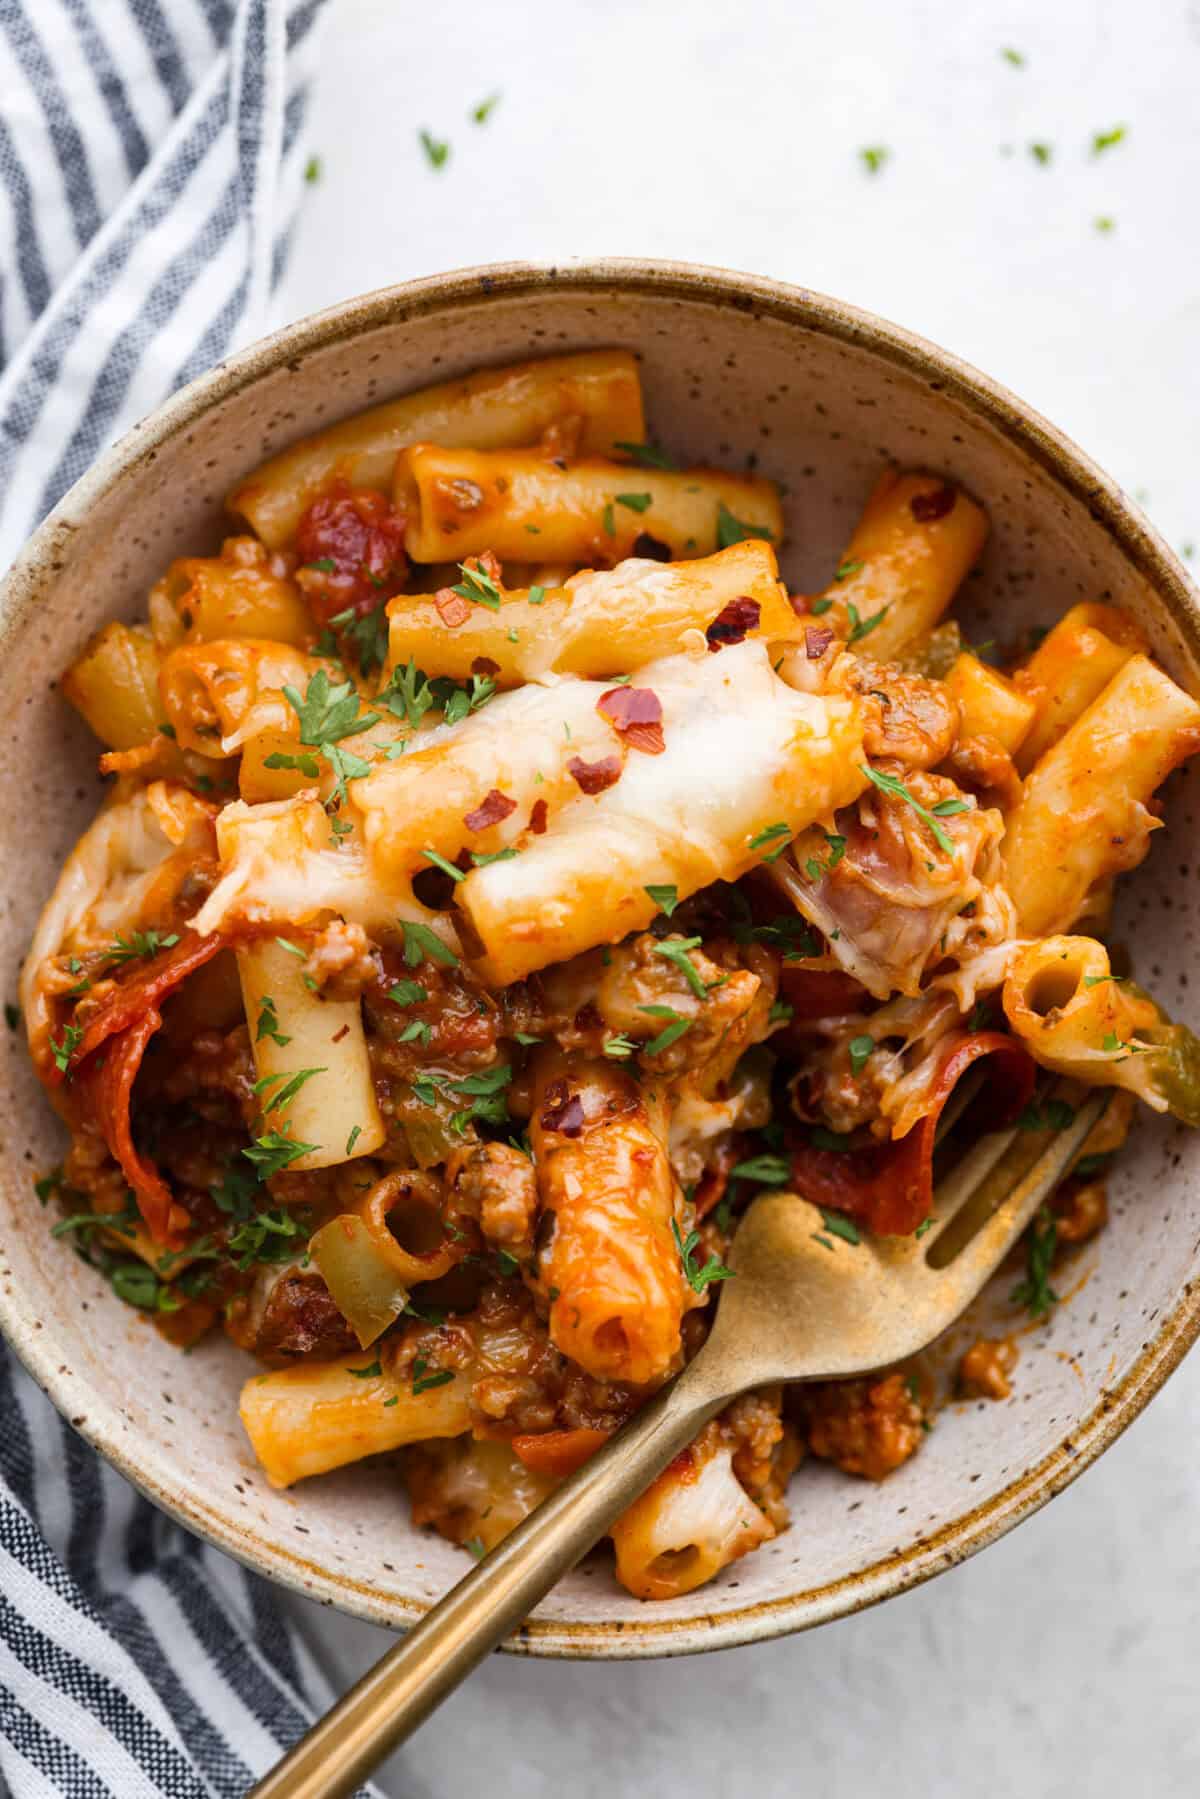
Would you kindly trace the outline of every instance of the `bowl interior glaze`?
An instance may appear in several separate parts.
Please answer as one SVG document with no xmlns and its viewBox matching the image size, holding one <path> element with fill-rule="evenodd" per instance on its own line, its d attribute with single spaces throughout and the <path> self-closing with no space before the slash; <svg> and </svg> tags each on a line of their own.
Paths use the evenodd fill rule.
<svg viewBox="0 0 1200 1799">
<path fill-rule="evenodd" d="M 168 559 L 213 548 L 227 529 L 221 496 L 263 458 L 299 435 L 394 394 L 486 364 L 579 347 L 621 345 L 641 353 L 652 433 L 679 455 L 767 473 L 786 484 L 788 576 L 801 587 L 825 582 L 875 475 L 888 460 L 951 472 L 988 505 L 994 531 L 981 568 L 968 582 L 967 635 L 1005 640 L 1025 621 L 1050 622 L 1077 599 L 1106 598 L 1135 612 L 1173 675 L 1200 692 L 1197 598 L 1181 569 L 1118 489 L 1025 407 L 927 344 L 822 297 L 718 271 L 616 263 L 555 270 L 515 266 L 448 276 L 369 296 L 282 332 L 188 389 L 108 454 L 59 507 L 8 579 L 0 603 L 0 629 L 9 698 L 1 840 L 3 995 L 14 996 L 20 958 L 61 862 L 101 797 L 91 740 L 55 691 L 55 680 L 90 632 L 110 616 L 135 616 Z M 618 1589 L 603 1558 L 592 1557 L 546 1600 L 514 1646 L 549 1655 L 636 1656 L 727 1646 L 822 1621 L 902 1589 L 971 1553 L 1060 1489 L 1135 1415 L 1196 1335 L 1200 1148 L 1170 1123 L 1143 1118 L 1113 1184 L 1113 1227 L 1071 1265 L 1069 1298 L 1047 1328 L 1023 1335 L 1013 1399 L 950 1407 L 913 1461 L 878 1488 L 807 1463 L 792 1484 L 794 1528 L 696 1594 L 648 1607 Z M 250 1364 L 227 1343 L 203 1346 L 184 1361 L 49 1234 L 30 1182 L 59 1158 L 62 1137 L 13 1033 L 6 1033 L 0 1075 L 0 1324 L 64 1414 L 158 1503 L 270 1576 L 377 1623 L 405 1624 L 464 1571 L 462 1553 L 412 1528 L 395 1471 L 385 1463 L 353 1468 L 281 1495 L 267 1488 L 237 1423 L 237 1392 Z M 1171 787 L 1168 835 L 1124 889 L 1121 916 L 1142 977 L 1185 1018 L 1200 904 L 1200 884 L 1186 879 L 1198 850 L 1196 780 L 1184 774 Z"/>
</svg>

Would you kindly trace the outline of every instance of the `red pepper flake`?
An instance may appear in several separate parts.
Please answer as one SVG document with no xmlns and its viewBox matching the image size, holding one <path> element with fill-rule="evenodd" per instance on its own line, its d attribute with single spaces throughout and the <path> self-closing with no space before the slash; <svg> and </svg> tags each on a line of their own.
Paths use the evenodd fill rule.
<svg viewBox="0 0 1200 1799">
<path fill-rule="evenodd" d="M 671 551 L 669 546 L 649 533 L 641 532 L 634 540 L 631 551 L 632 557 L 667 562 L 671 561 Z"/>
<path fill-rule="evenodd" d="M 450 629 L 459 627 L 471 616 L 472 608 L 471 602 L 461 595 L 455 593 L 452 588 L 447 587 L 435 592 L 434 603 L 443 624 Z"/>
<path fill-rule="evenodd" d="M 796 615 L 802 617 L 807 616 L 810 610 L 808 597 L 798 593 L 788 593 L 787 597 L 790 605 Z"/>
<path fill-rule="evenodd" d="M 484 830 L 505 820 L 517 809 L 517 802 L 493 787 L 480 805 L 464 816 L 464 825 L 473 832 Z"/>
<path fill-rule="evenodd" d="M 622 770 L 621 758 L 614 755 L 589 763 L 578 757 L 572 758 L 567 765 L 568 771 L 583 792 L 588 795 L 595 795 L 614 785 L 620 777 Z"/>
<path fill-rule="evenodd" d="M 661 754 L 666 749 L 662 726 L 662 707 L 657 695 L 650 688 L 618 687 L 606 692 L 597 703 L 597 711 L 609 721 L 632 748 L 648 754 Z"/>
<path fill-rule="evenodd" d="M 551 1103 L 541 1116 L 540 1122 L 543 1129 L 561 1134 L 569 1138 L 576 1139 L 582 1135 L 586 1117 L 581 1098 L 576 1094 Z"/>
<path fill-rule="evenodd" d="M 300 564 L 295 577 L 321 626 L 347 608 L 362 616 L 376 608 L 402 588 L 409 569 L 403 546 L 406 518 L 394 509 L 385 493 L 368 488 L 351 491 L 347 481 L 338 479 L 306 509 L 297 528 L 296 549 Z"/>
<path fill-rule="evenodd" d="M 738 644 L 744 641 L 747 633 L 759 626 L 761 615 L 761 609 L 758 602 L 747 596 L 741 596 L 729 602 L 707 628 L 706 637 L 710 652 L 715 652 L 725 646 Z"/>
<path fill-rule="evenodd" d="M 942 518 L 949 514 L 955 506 L 957 498 L 957 489 L 947 482 L 940 487 L 928 493 L 914 495 L 910 502 L 910 508 L 913 518 L 919 522 L 933 522 Z"/>
<path fill-rule="evenodd" d="M 489 678 L 499 674 L 501 666 L 489 657 L 480 656 L 473 659 L 471 666 L 471 673 L 485 678 Z"/>
<path fill-rule="evenodd" d="M 331 1042 L 336 1043 L 342 1041 L 349 1033 L 349 1025 L 344 1023 L 337 1033 L 332 1037 Z"/>
<path fill-rule="evenodd" d="M 530 817 L 529 827 L 533 834 L 544 834 L 547 828 L 548 806 L 545 799 L 538 799 L 533 806 Z"/>
<path fill-rule="evenodd" d="M 833 641 L 834 633 L 830 627 L 818 626 L 808 626 L 805 632 L 806 655 L 809 660 L 819 660 Z"/>
</svg>

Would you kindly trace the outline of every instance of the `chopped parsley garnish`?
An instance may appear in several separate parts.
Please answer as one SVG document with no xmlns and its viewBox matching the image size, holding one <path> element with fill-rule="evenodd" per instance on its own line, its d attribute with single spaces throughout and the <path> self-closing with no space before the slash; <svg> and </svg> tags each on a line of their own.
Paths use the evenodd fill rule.
<svg viewBox="0 0 1200 1799">
<path fill-rule="evenodd" d="M 723 501 L 718 503 L 716 538 L 719 549 L 725 549 L 739 542 L 754 538 L 771 540 L 771 532 L 766 528 L 738 519 L 725 505 Z"/>
<path fill-rule="evenodd" d="M 387 999 L 400 1006 L 405 1006 L 422 1003 L 429 998 L 427 989 L 419 983 L 408 979 L 403 979 L 393 984 L 388 990 Z"/>
<path fill-rule="evenodd" d="M 519 852 L 515 846 L 507 846 L 499 850 L 488 853 L 472 852 L 471 857 L 474 866 L 482 868 L 496 862 L 515 858 Z"/>
<path fill-rule="evenodd" d="M 110 1213 L 92 1212 L 73 1214 L 57 1222 L 51 1229 L 50 1236 L 57 1238 L 70 1234 L 84 1234 L 96 1229 L 108 1229 L 130 1238 L 136 1234 L 140 1221 L 140 1216 L 134 1204 L 128 1203 L 121 1211 Z"/>
<path fill-rule="evenodd" d="M 833 1132 L 824 1127 L 818 1126 L 810 1130 L 810 1142 L 813 1148 L 839 1153 L 849 1153 L 853 1146 L 848 1135 Z"/>
<path fill-rule="evenodd" d="M 781 856 L 793 834 L 790 825 L 784 821 L 779 821 L 761 829 L 748 842 L 748 848 L 753 851 L 773 843 L 777 846 L 764 858 L 764 862 L 773 862 Z"/>
<path fill-rule="evenodd" d="M 852 1220 L 840 1213 L 821 1207 L 820 1210 L 824 1226 L 831 1236 L 835 1236 L 853 1245 L 861 1244 L 861 1234 Z"/>
<path fill-rule="evenodd" d="M 1032 1132 L 1049 1130 L 1060 1131 L 1069 1127 L 1075 1118 L 1075 1109 L 1062 1099 L 1050 1098 L 1041 1109 L 1034 1103 L 1027 1105 L 1016 1121 L 1018 1129 Z"/>
<path fill-rule="evenodd" d="M 843 582 L 862 569 L 865 564 L 859 559 L 844 559 L 835 570 L 834 579 L 839 582 Z M 833 602 L 826 600 L 823 605 L 823 610 L 827 610 Z"/>
<path fill-rule="evenodd" d="M 462 1546 L 476 1561 L 481 1561 L 486 1553 L 485 1545 L 479 1536 L 474 1536 L 465 1540 Z"/>
<path fill-rule="evenodd" d="M 1057 1242 L 1058 1228 L 1054 1216 L 1043 1205 L 1028 1233 L 1026 1241 L 1027 1265 L 1026 1278 L 1011 1290 L 1010 1301 L 1025 1307 L 1034 1319 L 1044 1317 L 1058 1300 L 1058 1296 L 1048 1282 Z"/>
<path fill-rule="evenodd" d="M 308 953 L 305 949 L 288 939 L 278 936 L 275 939 L 276 945 L 301 960 L 307 960 Z"/>
<path fill-rule="evenodd" d="M 602 523 L 605 533 L 610 536 L 615 536 L 615 520 L 612 502 L 605 504 L 602 514 Z"/>
<path fill-rule="evenodd" d="M 789 1022 L 794 1016 L 794 1007 L 782 1001 L 777 1000 L 772 1004 L 767 1021 L 772 1026 Z"/>
<path fill-rule="evenodd" d="M 459 563 L 459 570 L 463 577 L 462 581 L 450 590 L 460 597 L 485 606 L 494 611 L 500 610 L 502 596 L 500 589 L 494 580 L 481 568 Z"/>
<path fill-rule="evenodd" d="M 834 602 L 829 598 L 817 598 L 812 600 L 810 608 L 814 616 L 822 616 L 830 610 Z"/>
<path fill-rule="evenodd" d="M 430 709 L 442 710 L 445 724 L 454 724 L 485 704 L 496 693 L 496 682 L 489 677 L 473 675 L 468 683 L 460 685 L 448 677 L 427 678 L 411 658 L 406 666 L 394 669 L 388 684 L 376 697 L 376 703 L 385 705 L 392 714 L 415 727 Z"/>
<path fill-rule="evenodd" d="M 377 1377 L 382 1373 L 381 1364 L 378 1358 L 361 1368 L 348 1368 L 347 1372 L 356 1378 L 363 1379 Z"/>
<path fill-rule="evenodd" d="M 615 495 L 616 503 L 625 507 L 637 513 L 644 513 L 652 505 L 653 495 L 648 491 Z"/>
<path fill-rule="evenodd" d="M 725 1266 L 713 1253 L 702 1267 L 697 1266 L 695 1258 L 700 1242 L 699 1233 L 695 1230 L 690 1231 L 686 1239 L 682 1238 L 677 1221 L 672 1218 L 672 1231 L 687 1282 L 695 1292 L 702 1294 L 711 1283 L 733 1278 L 734 1271 Z"/>
<path fill-rule="evenodd" d="M 419 131 L 419 140 L 429 162 L 434 169 L 441 169 L 446 163 L 450 153 L 449 141 L 436 139 L 425 127 Z"/>
<path fill-rule="evenodd" d="M 926 808 L 914 798 L 907 786 L 899 778 L 876 769 L 868 763 L 862 766 L 869 779 L 882 792 L 905 800 L 929 827 L 940 848 L 947 854 L 953 854 L 954 848 L 951 840 L 938 823 L 938 818 L 956 815 L 969 809 L 965 801 L 957 798 L 941 801 L 931 809 Z"/>
<path fill-rule="evenodd" d="M 348 1158 L 352 1155 L 356 1142 L 362 1133 L 362 1129 L 361 1125 L 356 1124 L 352 1128 L 348 1136 L 345 1149 L 345 1153 Z"/>
<path fill-rule="evenodd" d="M 362 673 L 366 675 L 383 666 L 387 658 L 389 623 L 385 607 L 381 604 L 364 613 L 357 613 L 352 606 L 330 618 L 330 625 L 340 630 L 353 647 Z M 382 584 L 372 577 L 376 585 Z"/>
<path fill-rule="evenodd" d="M 623 1033 L 619 1033 L 605 1039 L 602 1045 L 602 1053 L 608 1058 L 618 1060 L 625 1060 L 631 1057 L 636 1051 L 638 1047 L 636 1042 Z"/>
<path fill-rule="evenodd" d="M 402 1030 L 397 1041 L 401 1044 L 413 1041 L 419 1042 L 426 1047 L 432 1040 L 432 1027 L 426 1022 L 418 1020 L 413 1020 Z"/>
<path fill-rule="evenodd" d="M 379 715 L 372 713 L 360 714 L 360 697 L 352 681 L 333 685 L 325 669 L 320 669 L 310 678 L 303 698 L 294 686 L 285 685 L 282 692 L 299 718 L 301 744 L 324 748 L 350 736 L 359 734 L 379 722 Z"/>
<path fill-rule="evenodd" d="M 859 156 L 867 172 L 872 175 L 878 174 L 890 157 L 890 150 L 884 146 L 870 146 L 859 149 Z"/>
<path fill-rule="evenodd" d="M 1092 1179 L 1099 1175 L 1107 1172 L 1111 1164 L 1112 1152 L 1091 1153 L 1082 1157 L 1076 1162 L 1071 1170 L 1072 1175 L 1085 1180 Z"/>
<path fill-rule="evenodd" d="M 325 1067 L 304 1068 L 289 1076 L 285 1071 L 263 1076 L 254 1082 L 253 1092 L 262 1099 L 274 1084 L 281 1081 L 287 1083 L 272 1097 L 264 1099 L 263 1107 L 264 1115 L 273 1111 L 286 1109 L 309 1080 L 320 1073 L 327 1072 Z"/>
<path fill-rule="evenodd" d="M 255 1039 L 256 1043 L 268 1038 L 280 1047 L 285 1047 L 292 1041 L 291 1036 L 280 1032 L 275 1000 L 270 995 L 264 995 L 261 1001 Z"/>
<path fill-rule="evenodd" d="M 791 1177 L 791 1164 L 786 1158 L 778 1155 L 763 1154 L 735 1164 L 731 1171 L 732 1177 L 751 1180 L 765 1185 L 778 1186 L 785 1185 Z"/>
<path fill-rule="evenodd" d="M 455 1371 L 446 1369 L 427 1373 L 428 1364 L 423 1357 L 417 1356 L 412 1365 L 412 1377 L 411 1390 L 414 1395 L 445 1385 L 455 1379 Z"/>
<path fill-rule="evenodd" d="M 670 917 L 679 903 L 678 889 L 674 884 L 650 885 L 643 887 L 646 894 L 665 916 Z"/>
<path fill-rule="evenodd" d="M 855 605 L 851 602 L 847 604 L 847 614 L 851 629 L 847 640 L 848 645 L 852 645 L 864 638 L 881 623 L 891 608 L 886 604 L 880 610 L 865 620 L 861 619 Z"/>
<path fill-rule="evenodd" d="M 178 933 L 163 935 L 154 930 L 131 932 L 128 941 L 119 933 L 103 952 L 106 958 L 119 966 L 139 958 L 150 958 L 160 951 L 174 947 L 180 941 Z"/>
<path fill-rule="evenodd" d="M 695 967 L 688 952 L 700 946 L 703 938 L 697 936 L 683 939 L 667 939 L 654 945 L 654 952 L 670 961 L 678 968 L 694 994 L 701 999 L 706 998 L 710 989 Z"/>
<path fill-rule="evenodd" d="M 875 1047 L 875 1040 L 870 1035 L 861 1035 L 851 1040 L 848 1049 L 851 1071 L 856 1076 L 860 1073 L 873 1052 Z"/>
<path fill-rule="evenodd" d="M 452 879 L 456 884 L 461 882 L 466 878 L 464 872 L 431 848 L 427 847 L 422 851 L 432 866 L 438 869 Z"/>
<path fill-rule="evenodd" d="M 674 471 L 678 466 L 665 451 L 658 446 L 650 443 L 640 443 L 625 441 L 616 441 L 613 447 L 629 456 L 631 460 L 642 466 Z"/>
<path fill-rule="evenodd" d="M 240 1152 L 257 1168 L 260 1181 L 265 1182 L 295 1161 L 317 1150 L 319 1145 L 303 1142 L 292 1137 L 286 1127 L 283 1132 L 269 1131 L 256 1138 L 252 1144 Z"/>
<path fill-rule="evenodd" d="M 651 1017 L 665 1019 L 669 1021 L 660 1032 L 645 1045 L 645 1054 L 650 1055 L 659 1054 L 676 1042 L 691 1028 L 692 1020 L 681 1015 L 675 1008 L 665 1005 L 643 1005 L 638 1008 L 641 1013 Z"/>
<path fill-rule="evenodd" d="M 69 1072 L 69 1064 L 84 1035 L 83 1028 L 69 1023 L 64 1028 L 61 1040 L 56 1043 L 52 1035 L 49 1041 L 56 1067 L 65 1074 Z"/>
<path fill-rule="evenodd" d="M 545 590 L 544 586 L 535 584 L 529 588 L 527 595 L 527 600 L 530 605 L 540 605 L 544 602 L 545 596 Z"/>
<path fill-rule="evenodd" d="M 226 1247 L 239 1271 L 244 1271 L 256 1263 L 289 1262 L 298 1247 L 296 1239 L 306 1237 L 310 1228 L 284 1206 L 275 1209 L 258 1212 L 240 1221 L 228 1236 Z M 317 1147 L 309 1145 L 305 1149 Z"/>
<path fill-rule="evenodd" d="M 422 923 L 405 920 L 401 922 L 404 944 L 404 961 L 409 968 L 417 968 L 427 959 L 448 967 L 458 966 L 459 958 L 436 934 L 432 929 Z"/>
<path fill-rule="evenodd" d="M 828 858 L 823 862 L 814 857 L 807 858 L 804 866 L 808 878 L 815 883 L 826 873 L 832 872 L 845 855 L 847 844 L 845 836 L 831 833 L 821 827 L 828 849 Z"/>
</svg>

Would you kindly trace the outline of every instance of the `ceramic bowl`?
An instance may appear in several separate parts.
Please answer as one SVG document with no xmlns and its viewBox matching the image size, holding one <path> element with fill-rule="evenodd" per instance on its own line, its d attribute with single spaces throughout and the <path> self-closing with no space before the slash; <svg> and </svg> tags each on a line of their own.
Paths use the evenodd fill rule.
<svg viewBox="0 0 1200 1799">
<path fill-rule="evenodd" d="M 98 624 L 142 611 L 149 585 L 172 556 L 211 550 L 223 534 L 222 495 L 252 467 L 294 438 L 385 398 L 477 367 L 575 347 L 624 346 L 640 354 L 652 428 L 673 451 L 736 468 L 754 466 L 784 483 L 788 516 L 787 574 L 802 588 L 823 584 L 877 471 L 890 460 L 951 472 L 988 505 L 994 532 L 982 566 L 967 585 L 969 635 L 1004 638 L 1025 620 L 1052 621 L 1077 599 L 1107 599 L 1133 611 L 1174 677 L 1200 690 L 1200 601 L 1181 568 L 1119 488 L 1025 405 L 952 357 L 880 320 L 810 292 L 700 267 L 615 262 L 572 267 L 501 266 L 428 279 L 357 299 L 278 333 L 185 389 L 98 461 L 33 539 L 2 590 L 0 632 L 6 691 L 1 842 L 3 996 L 14 995 L 20 957 L 63 858 L 99 802 L 94 745 L 56 691 L 56 678 Z M 810 1462 L 795 1477 L 793 1528 L 702 1590 L 665 1604 L 642 1604 L 618 1588 L 603 1556 L 592 1557 L 547 1599 L 513 1645 L 540 1655 L 628 1657 L 725 1647 L 817 1624 L 898 1592 L 952 1565 L 1006 1531 L 1072 1481 L 1140 1411 L 1200 1331 L 1200 1141 L 1149 1118 L 1139 1125 L 1115 1179 L 1112 1227 L 1071 1265 L 1068 1298 L 1048 1326 L 1023 1335 L 1013 1398 L 949 1408 L 911 1463 L 878 1487 Z M 0 1323 L 32 1374 L 79 1431 L 155 1501 L 213 1542 L 277 1581 L 379 1624 L 405 1626 L 465 1570 L 462 1552 L 412 1528 L 395 1470 L 383 1462 L 345 1470 L 283 1494 L 269 1490 L 237 1422 L 237 1393 L 249 1363 L 226 1342 L 202 1346 L 186 1362 L 49 1233 L 30 1182 L 60 1157 L 61 1133 L 29 1070 L 19 1036 L 7 1033 L 0 1084 Z M 1185 1017 L 1200 907 L 1196 781 L 1180 777 L 1171 791 L 1168 834 L 1123 891 L 1124 929 L 1144 980 Z"/>
</svg>

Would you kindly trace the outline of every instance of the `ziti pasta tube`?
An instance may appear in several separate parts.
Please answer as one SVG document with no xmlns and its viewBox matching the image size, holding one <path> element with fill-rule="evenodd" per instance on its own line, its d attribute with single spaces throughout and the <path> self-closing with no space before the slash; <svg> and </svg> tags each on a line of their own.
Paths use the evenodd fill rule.
<svg viewBox="0 0 1200 1799">
<path fill-rule="evenodd" d="M 449 1381 L 432 1379 L 403 1365 L 403 1359 L 369 1350 L 333 1361 L 308 1363 L 249 1378 L 241 1391 L 240 1416 L 249 1440 L 273 1487 L 279 1487 L 419 1440 L 457 1436 L 469 1428 L 469 1382 L 461 1370 Z"/>
<path fill-rule="evenodd" d="M 544 560 L 610 564 L 634 554 L 638 538 L 646 536 L 667 547 L 673 557 L 710 555 L 730 536 L 766 535 L 778 542 L 782 534 L 782 513 L 775 484 L 759 477 L 741 477 L 710 469 L 665 471 L 590 459 L 565 463 L 535 451 L 468 451 L 420 444 L 402 452 L 396 463 L 395 504 L 408 518 L 404 544 L 411 559 L 419 563 L 462 559 L 490 550 L 501 559 L 528 560 L 532 545 Z"/>
<path fill-rule="evenodd" d="M 1031 943 L 1016 957 L 1003 986 L 1003 1005 L 1010 1027 L 1042 1066 L 1085 1083 L 1127 1089 L 1160 1113 L 1169 1110 L 1188 1125 L 1200 1124 L 1200 1040 L 1184 1026 L 1173 1024 L 1160 1007 L 1136 984 L 1112 974 L 1107 950 L 1092 938 L 1061 935 Z"/>
<path fill-rule="evenodd" d="M 254 471 L 228 496 L 228 510 L 245 517 L 268 548 L 280 548 L 291 540 L 307 506 L 333 479 L 344 478 L 354 487 L 389 485 L 398 451 L 415 442 L 466 446 L 481 450 L 535 444 L 552 425 L 577 432 L 580 453 L 605 455 L 624 442 L 641 442 L 645 431 L 636 359 L 626 351 L 597 350 L 482 370 L 468 377 L 414 392 L 360 413 L 295 444 Z M 524 554 L 541 554 L 526 545 Z"/>
<path fill-rule="evenodd" d="M 285 1132 L 311 1148 L 288 1165 L 296 1171 L 326 1167 L 370 1153 L 382 1145 L 386 1133 L 374 1092 L 359 1000 L 334 1001 L 312 991 L 304 981 L 304 949 L 264 937 L 238 950 L 237 957 L 248 1029 L 256 1065 L 258 1101 L 265 1130 Z"/>
<path fill-rule="evenodd" d="M 886 661 L 934 628 L 983 549 L 989 529 L 985 513 L 962 489 L 938 476 L 889 470 L 879 478 L 841 559 L 835 579 L 811 606 L 853 644 L 861 640 L 865 654 Z"/>
<path fill-rule="evenodd" d="M 551 1297 L 549 1328 L 553 1345 L 596 1378 L 642 1385 L 665 1377 L 680 1352 L 680 1324 L 691 1297 L 671 1225 L 681 1214 L 682 1196 L 668 1160 L 666 1106 L 661 1096 L 609 1062 L 568 1059 L 547 1048 L 536 1057 L 530 1134 L 543 1213 L 554 1218 L 540 1262 L 540 1278 Z"/>
<path fill-rule="evenodd" d="M 1108 876 L 1136 866 L 1145 854 L 1156 820 L 1147 807 L 1157 788 L 1173 768 L 1200 749 L 1200 706 L 1143 654 L 1128 659 L 1096 699 L 1041 758 L 1026 779 L 1021 800 L 1009 817 L 1002 850 L 1007 888 L 1016 905 L 1021 936 L 1067 931 L 1080 914 L 1091 890 Z"/>
<path fill-rule="evenodd" d="M 494 607 L 473 603 L 449 625 L 441 595 L 401 595 L 389 604 L 389 662 L 402 669 L 410 660 L 426 672 L 465 681 L 481 666 L 489 664 L 499 685 L 512 686 L 556 673 L 593 678 L 627 672 L 681 649 L 684 632 L 709 633 L 717 645 L 751 636 L 774 640 L 798 636 L 802 627 L 778 577 L 775 552 L 764 539 L 749 539 L 708 557 L 677 563 L 632 558 L 609 571 L 583 571 L 556 587 L 503 593 Z"/>
<path fill-rule="evenodd" d="M 1133 655 L 1148 648 L 1144 636 L 1132 618 L 1117 608 L 1098 603 L 1082 603 L 1070 609 L 1054 626 L 1015 678 L 1016 686 L 1031 699 L 1037 716 L 1019 751 L 1018 766 L 1024 774 L 1058 741 Z"/>
</svg>

